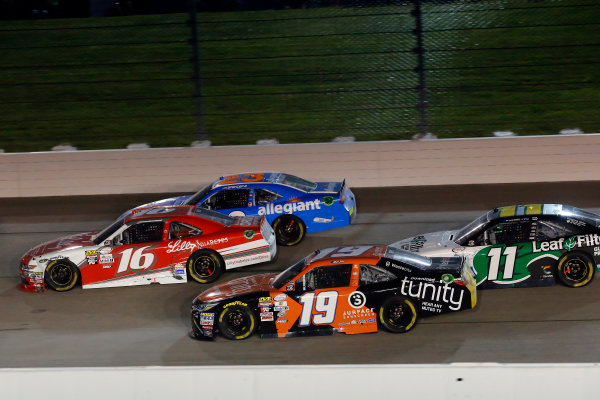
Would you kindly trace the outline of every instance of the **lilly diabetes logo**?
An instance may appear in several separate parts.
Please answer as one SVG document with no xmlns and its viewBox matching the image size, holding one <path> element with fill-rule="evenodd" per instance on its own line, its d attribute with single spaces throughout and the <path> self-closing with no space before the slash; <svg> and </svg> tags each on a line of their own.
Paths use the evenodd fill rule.
<svg viewBox="0 0 600 400">
<path fill-rule="evenodd" d="M 313 201 L 304 201 L 281 204 L 273 205 L 275 204 L 268 204 L 264 206 L 259 207 L 258 212 L 259 215 L 269 215 L 286 213 L 287 214 L 291 214 L 295 212 L 306 211 L 321 209 L 321 204 L 320 200 L 316 199 Z"/>
</svg>

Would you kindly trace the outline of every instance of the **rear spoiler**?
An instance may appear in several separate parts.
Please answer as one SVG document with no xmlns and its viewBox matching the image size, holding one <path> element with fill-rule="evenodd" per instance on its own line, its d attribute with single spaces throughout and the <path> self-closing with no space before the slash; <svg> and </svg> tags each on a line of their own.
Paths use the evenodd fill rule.
<svg viewBox="0 0 600 400">
<path fill-rule="evenodd" d="M 340 193 L 341 194 L 344 190 L 346 186 L 346 179 L 344 178 L 342 182 L 342 184 L 338 193 Z"/>
</svg>

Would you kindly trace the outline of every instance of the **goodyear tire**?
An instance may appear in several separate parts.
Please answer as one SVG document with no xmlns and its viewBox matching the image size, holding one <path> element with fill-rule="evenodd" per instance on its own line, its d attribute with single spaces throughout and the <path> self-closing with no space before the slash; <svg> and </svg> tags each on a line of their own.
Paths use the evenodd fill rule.
<svg viewBox="0 0 600 400">
<path fill-rule="evenodd" d="M 189 257 L 187 264 L 187 270 L 188 276 L 196 282 L 204 284 L 213 282 L 219 278 L 223 272 L 225 268 L 223 259 L 215 252 L 210 250 L 198 250 Z"/>
<path fill-rule="evenodd" d="M 292 246 L 301 242 L 305 236 L 306 228 L 303 222 L 299 218 L 292 215 L 283 215 L 276 219 L 273 224 L 273 228 L 276 236 L 277 244 L 284 246 Z"/>
<path fill-rule="evenodd" d="M 559 261 L 557 267 L 557 275 L 560 282 L 569 287 L 575 288 L 584 286 L 590 283 L 594 277 L 595 269 L 593 261 L 587 254 L 580 252 L 573 252 L 564 255 Z"/>
<path fill-rule="evenodd" d="M 393 297 L 386 300 L 382 305 L 379 310 L 378 316 L 380 324 L 387 330 L 393 333 L 402 333 L 407 332 L 413 328 L 418 318 L 415 304 L 409 299 L 402 297 Z"/>
<path fill-rule="evenodd" d="M 255 315 L 247 306 L 239 305 L 234 305 L 223 309 L 219 315 L 218 322 L 219 332 L 226 338 L 232 340 L 242 340 L 251 336 L 257 328 L 257 320 Z"/>
<path fill-rule="evenodd" d="M 80 272 L 76 265 L 66 259 L 60 259 L 49 262 L 45 270 L 44 279 L 47 286 L 56 291 L 62 292 L 70 290 L 74 288 L 80 279 Z"/>
</svg>

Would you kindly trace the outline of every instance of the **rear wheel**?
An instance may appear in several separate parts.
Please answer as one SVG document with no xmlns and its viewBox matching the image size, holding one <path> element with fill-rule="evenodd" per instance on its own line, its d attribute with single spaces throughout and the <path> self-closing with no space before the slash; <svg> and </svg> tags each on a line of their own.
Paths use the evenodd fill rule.
<svg viewBox="0 0 600 400">
<path fill-rule="evenodd" d="M 273 224 L 273 228 L 276 236 L 277 244 L 285 246 L 292 246 L 301 242 L 305 236 L 306 228 L 303 222 L 298 218 L 292 215 L 283 215 L 276 219 Z"/>
<path fill-rule="evenodd" d="M 592 281 L 595 271 L 593 261 L 587 254 L 580 252 L 573 252 L 565 255 L 559 260 L 557 267 L 557 275 L 560 282 L 569 287 L 581 287 L 587 285 Z"/>
<path fill-rule="evenodd" d="M 223 260 L 219 255 L 212 251 L 208 250 L 199 250 L 191 255 L 187 263 L 188 275 L 196 282 L 205 284 L 213 282 L 219 278 L 225 269 Z"/>
<path fill-rule="evenodd" d="M 411 330 L 414 326 L 418 318 L 416 308 L 413 302 L 407 298 L 399 297 L 393 297 L 386 300 L 380 308 L 378 314 L 381 325 L 387 330 L 393 333 L 403 333 Z"/>
<path fill-rule="evenodd" d="M 255 315 L 249 307 L 241 305 L 234 305 L 226 308 L 219 314 L 218 324 L 220 333 L 226 338 L 232 340 L 241 340 L 250 337 L 256 329 L 257 325 L 257 321 Z"/>
<path fill-rule="evenodd" d="M 61 292 L 70 290 L 74 288 L 79 280 L 79 270 L 75 264 L 66 259 L 58 259 L 50 262 L 46 268 L 44 277 L 46 285 L 52 289 Z"/>
</svg>

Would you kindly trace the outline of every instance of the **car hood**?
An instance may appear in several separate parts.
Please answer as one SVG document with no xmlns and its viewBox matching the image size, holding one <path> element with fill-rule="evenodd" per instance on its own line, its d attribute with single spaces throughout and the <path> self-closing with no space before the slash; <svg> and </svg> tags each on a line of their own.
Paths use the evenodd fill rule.
<svg viewBox="0 0 600 400">
<path fill-rule="evenodd" d="M 452 239 L 457 231 L 441 231 L 419 235 L 401 240 L 390 245 L 393 247 L 413 252 L 424 252 L 444 247 L 456 247 L 457 245 Z"/>
<path fill-rule="evenodd" d="M 196 299 L 196 301 L 205 302 L 213 302 L 236 296 L 244 295 L 257 292 L 269 291 L 273 289 L 270 284 L 272 279 L 278 275 L 275 273 L 255 275 L 243 278 L 232 280 L 215 286 L 202 292 Z"/>
<path fill-rule="evenodd" d="M 88 232 L 74 235 L 65 236 L 55 240 L 43 243 L 29 250 L 23 257 L 23 259 L 29 260 L 33 257 L 35 257 L 50 253 L 59 252 L 63 250 L 77 247 L 94 246 L 96 245 L 92 240 L 96 233 L 94 232 Z"/>
</svg>

